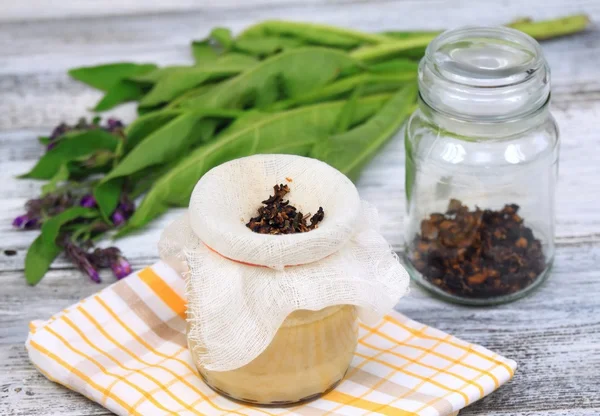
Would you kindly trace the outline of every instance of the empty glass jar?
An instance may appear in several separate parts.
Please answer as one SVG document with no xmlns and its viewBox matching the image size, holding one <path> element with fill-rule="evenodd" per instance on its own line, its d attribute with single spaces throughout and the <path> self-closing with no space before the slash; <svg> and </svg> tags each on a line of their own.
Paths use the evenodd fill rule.
<svg viewBox="0 0 600 416">
<path fill-rule="evenodd" d="M 514 300 L 530 292 L 545 279 L 554 257 L 555 190 L 557 178 L 559 143 L 557 126 L 549 111 L 550 93 L 550 72 L 538 43 L 528 35 L 510 28 L 463 28 L 443 33 L 430 44 L 419 68 L 420 105 L 410 119 L 405 133 L 406 161 L 406 191 L 407 207 L 405 260 L 410 273 L 417 282 L 447 300 L 469 304 L 493 304 Z"/>
</svg>

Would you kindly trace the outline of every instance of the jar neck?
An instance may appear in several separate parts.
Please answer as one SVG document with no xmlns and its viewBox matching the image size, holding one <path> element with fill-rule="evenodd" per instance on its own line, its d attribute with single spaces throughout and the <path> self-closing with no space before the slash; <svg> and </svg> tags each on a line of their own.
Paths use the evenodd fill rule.
<svg viewBox="0 0 600 416">
<path fill-rule="evenodd" d="M 419 66 L 419 87 L 422 111 L 443 129 L 463 135 L 504 136 L 517 133 L 538 124 L 548 116 L 548 105 L 550 97 L 550 70 L 539 45 L 533 38 L 517 30 L 501 27 L 468 27 L 444 32 L 430 43 Z"/>
<path fill-rule="evenodd" d="M 455 135 L 458 137 L 462 137 L 466 140 L 497 140 L 524 133 L 524 132 L 535 128 L 546 122 L 550 115 L 550 96 L 548 96 L 546 101 L 539 107 L 527 113 L 516 115 L 513 117 L 497 121 L 477 121 L 472 119 L 459 117 L 455 115 L 442 112 L 432 107 L 419 96 L 418 102 L 419 110 L 426 121 L 437 130 L 445 131 L 445 134 Z"/>
</svg>

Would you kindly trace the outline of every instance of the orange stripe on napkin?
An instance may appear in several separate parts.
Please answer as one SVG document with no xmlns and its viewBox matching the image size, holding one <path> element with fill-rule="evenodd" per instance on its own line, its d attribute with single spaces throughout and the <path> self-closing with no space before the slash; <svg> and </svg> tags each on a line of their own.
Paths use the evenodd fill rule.
<svg viewBox="0 0 600 416">
<path fill-rule="evenodd" d="M 415 413 L 386 406 L 382 404 L 359 398 L 334 390 L 326 395 L 324 398 L 331 401 L 349 406 L 355 407 L 388 416 L 419 416 Z"/>
<path fill-rule="evenodd" d="M 184 300 L 152 270 L 153 269 L 149 267 L 140 271 L 139 276 L 143 282 L 147 284 L 162 301 L 166 304 L 178 315 L 184 319 L 186 318 L 185 313 L 186 309 Z"/>
</svg>

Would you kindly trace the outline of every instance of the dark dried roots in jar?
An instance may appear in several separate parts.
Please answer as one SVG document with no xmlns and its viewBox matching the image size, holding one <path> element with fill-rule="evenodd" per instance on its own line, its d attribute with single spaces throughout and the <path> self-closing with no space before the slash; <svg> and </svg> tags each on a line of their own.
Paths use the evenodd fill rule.
<svg viewBox="0 0 600 416">
<path fill-rule="evenodd" d="M 288 185 L 274 185 L 274 195 L 262 202 L 263 206 L 258 209 L 258 215 L 249 221 L 246 226 L 256 233 L 277 235 L 278 234 L 289 234 L 305 232 L 318 228 L 318 224 L 324 219 L 324 211 L 321 206 L 311 218 L 310 213 L 305 215 L 295 207 L 289 204 L 289 200 L 284 201 L 283 197 L 290 192 Z M 310 216 L 310 224 L 306 221 Z"/>
<path fill-rule="evenodd" d="M 545 269 L 546 261 L 540 240 L 535 238 L 532 230 L 524 225 L 524 221 L 517 213 L 519 206 L 514 204 L 506 204 L 502 210 L 482 210 L 477 208 L 472 212 L 458 200 L 452 199 L 445 214 L 435 213 L 421 222 L 421 231 L 415 238 L 409 253 L 409 258 L 417 270 L 429 281 L 448 293 L 462 297 L 477 298 L 487 298 L 511 294 L 519 291 L 530 285 Z"/>
</svg>

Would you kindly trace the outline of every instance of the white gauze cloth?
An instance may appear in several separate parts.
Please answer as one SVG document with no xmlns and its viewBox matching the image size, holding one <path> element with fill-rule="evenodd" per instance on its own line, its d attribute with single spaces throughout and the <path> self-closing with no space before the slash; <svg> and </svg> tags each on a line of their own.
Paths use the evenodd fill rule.
<svg viewBox="0 0 600 416">
<path fill-rule="evenodd" d="M 187 279 L 189 338 L 197 343 L 197 356 L 206 370 L 225 371 L 243 367 L 264 351 L 287 316 L 295 310 L 319 310 L 332 305 L 350 304 L 356 306 L 361 320 L 368 324 L 374 323 L 391 310 L 408 289 L 409 277 L 386 241 L 379 233 L 376 209 L 361 200 L 353 183 L 339 171 L 318 160 L 290 155 L 256 155 L 225 163 L 204 174 L 193 191 L 188 212 L 166 228 L 159 243 L 161 258 L 177 270 L 182 271 Z M 289 201 L 304 214 L 314 213 L 322 206 L 326 215 L 317 229 L 304 233 L 284 235 L 265 235 L 252 232 L 245 224 L 256 215 L 262 201 L 273 195 L 274 184 L 286 184 L 290 187 Z"/>
</svg>

